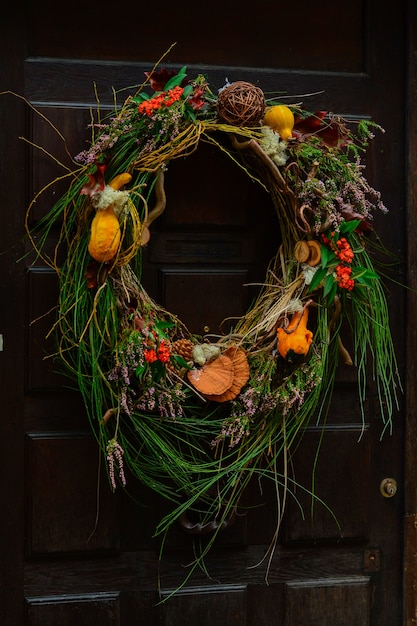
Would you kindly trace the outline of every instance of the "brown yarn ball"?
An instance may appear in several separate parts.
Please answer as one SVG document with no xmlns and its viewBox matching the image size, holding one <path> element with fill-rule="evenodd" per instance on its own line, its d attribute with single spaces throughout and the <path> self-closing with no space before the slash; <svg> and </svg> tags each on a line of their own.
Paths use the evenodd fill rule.
<svg viewBox="0 0 417 626">
<path fill-rule="evenodd" d="M 222 89 L 218 94 L 217 109 L 219 117 L 228 123 L 237 126 L 254 126 L 260 124 L 265 112 L 265 100 L 263 91 L 259 88 L 252 84 L 244 81 L 237 81 Z"/>
</svg>

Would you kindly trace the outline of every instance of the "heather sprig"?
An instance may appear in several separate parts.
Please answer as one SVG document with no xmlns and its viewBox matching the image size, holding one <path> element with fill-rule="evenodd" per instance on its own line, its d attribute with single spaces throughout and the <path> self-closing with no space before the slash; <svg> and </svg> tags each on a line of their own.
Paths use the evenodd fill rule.
<svg viewBox="0 0 417 626">
<path fill-rule="evenodd" d="M 370 224 L 373 219 L 373 212 L 378 211 L 386 213 L 387 209 L 382 200 L 380 192 L 374 189 L 364 175 L 365 168 L 358 154 L 354 161 L 349 158 L 346 152 L 330 149 L 323 150 L 318 140 L 300 142 L 295 147 L 289 146 L 291 154 L 296 160 L 297 166 L 288 170 L 288 174 L 294 185 L 301 206 L 313 223 L 317 234 L 324 226 L 337 230 L 342 222 L 354 219 L 361 219 L 365 223 Z"/>
<path fill-rule="evenodd" d="M 126 480 L 124 470 L 123 459 L 124 451 L 121 445 L 117 442 L 116 438 L 112 438 L 108 443 L 106 447 L 106 456 L 108 463 L 109 478 L 113 491 L 117 490 L 116 489 L 115 466 L 117 465 L 118 469 L 118 473 L 122 486 L 125 487 L 126 485 Z"/>
</svg>

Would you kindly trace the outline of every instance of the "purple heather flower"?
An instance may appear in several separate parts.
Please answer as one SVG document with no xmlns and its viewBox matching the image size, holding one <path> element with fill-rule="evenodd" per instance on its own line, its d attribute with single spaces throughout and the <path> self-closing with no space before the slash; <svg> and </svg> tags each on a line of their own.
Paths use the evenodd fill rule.
<svg viewBox="0 0 417 626">
<path fill-rule="evenodd" d="M 114 492 L 116 490 L 115 469 L 115 463 L 117 463 L 119 470 L 119 477 L 124 488 L 126 484 L 126 480 L 124 472 L 123 460 L 124 450 L 115 438 L 109 441 L 106 448 L 106 456 L 108 463 L 110 481 Z"/>
</svg>

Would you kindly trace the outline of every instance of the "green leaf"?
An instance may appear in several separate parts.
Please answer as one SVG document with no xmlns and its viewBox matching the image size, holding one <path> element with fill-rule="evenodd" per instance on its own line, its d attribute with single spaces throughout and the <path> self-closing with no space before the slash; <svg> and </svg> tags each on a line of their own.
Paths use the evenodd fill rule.
<svg viewBox="0 0 417 626">
<path fill-rule="evenodd" d="M 356 279 L 360 278 L 364 276 L 369 279 L 378 279 L 379 275 L 374 271 L 367 268 L 361 266 L 357 266 L 352 269 L 352 278 Z"/>
<path fill-rule="evenodd" d="M 142 102 L 150 99 L 150 97 L 146 92 L 142 92 L 136 96 L 132 98 L 132 102 L 136 104 L 138 104 L 142 103 Z"/>
<path fill-rule="evenodd" d="M 178 73 L 170 78 L 167 82 L 164 87 L 164 90 L 167 91 L 177 86 L 181 85 L 182 81 L 186 78 L 187 74 L 186 73 L 186 66 L 185 66 L 180 69 Z"/>
<path fill-rule="evenodd" d="M 180 368 L 184 368 L 191 369 L 190 365 L 187 362 L 182 356 L 173 354 L 172 356 L 171 354 L 171 360 L 175 362 Z"/>
<path fill-rule="evenodd" d="M 327 294 L 326 293 L 327 303 L 328 305 L 332 304 L 333 301 L 337 293 L 338 287 L 338 285 L 336 281 L 333 281 L 333 283 Z"/>
<path fill-rule="evenodd" d="M 158 321 L 154 323 L 154 328 L 160 340 L 161 339 L 168 339 L 167 333 L 163 332 L 167 329 L 171 328 L 175 325 L 171 322 L 167 321 Z"/>
<path fill-rule="evenodd" d="M 361 224 L 361 220 L 348 220 L 350 221 L 345 221 L 340 225 L 340 229 L 339 230 L 340 234 L 344 234 L 352 232 Z"/>
<path fill-rule="evenodd" d="M 183 93 L 184 97 L 187 97 L 191 95 L 193 91 L 193 89 L 192 85 L 189 84 L 184 87 Z"/>
<path fill-rule="evenodd" d="M 358 243 L 359 244 L 352 245 L 352 242 L 350 242 L 352 247 L 352 252 L 353 250 L 354 255 L 358 255 L 364 252 L 364 247 Z"/>
<path fill-rule="evenodd" d="M 142 377 L 148 366 L 147 362 L 142 365 L 139 365 L 136 369 L 135 373 L 138 379 L 141 380 Z"/>
<path fill-rule="evenodd" d="M 352 278 L 355 282 L 366 286 L 371 288 L 374 287 L 374 283 L 372 281 L 379 279 L 379 275 L 375 272 L 371 270 L 365 268 L 359 267 L 352 270 Z"/>
<path fill-rule="evenodd" d="M 155 322 L 154 326 L 156 330 L 162 330 L 166 329 L 171 328 L 174 326 L 174 323 L 170 321 L 165 321 L 162 320 Z"/>
<path fill-rule="evenodd" d="M 322 268 L 324 268 L 330 264 L 332 262 L 336 260 L 336 257 L 333 251 L 326 245 L 322 245 L 321 248 L 321 264 Z"/>
<path fill-rule="evenodd" d="M 330 293 L 334 286 L 335 285 L 337 286 L 336 282 L 333 275 L 332 274 L 328 274 L 325 279 L 324 283 L 323 294 L 325 298 L 329 293 Z"/>
<path fill-rule="evenodd" d="M 309 291 L 313 291 L 324 279 L 327 273 L 327 268 L 321 268 L 316 270 L 312 279 L 309 287 Z"/>
<path fill-rule="evenodd" d="M 197 119 L 191 107 L 186 107 L 185 116 L 188 119 L 195 123 L 197 122 Z"/>
</svg>

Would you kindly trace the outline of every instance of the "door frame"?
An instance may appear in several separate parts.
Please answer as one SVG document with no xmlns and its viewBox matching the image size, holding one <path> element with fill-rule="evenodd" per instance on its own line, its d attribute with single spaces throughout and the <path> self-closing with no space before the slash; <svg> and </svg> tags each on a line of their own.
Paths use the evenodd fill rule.
<svg viewBox="0 0 417 626">
<path fill-rule="evenodd" d="M 0 329 L 1 339 L 0 358 L 2 379 L 1 393 L 3 412 L 2 434 L 0 438 L 0 454 L 3 470 L 0 482 L 0 500 L 2 504 L 2 513 L 0 517 L 0 547 L 3 566 L 0 581 L 0 604 L 2 608 L 2 621 L 9 624 L 23 624 L 25 607 L 22 595 L 24 588 L 24 487 L 24 420 L 23 405 L 25 336 L 24 301 L 24 264 L 15 261 L 23 256 L 23 238 L 16 242 L 16 233 L 23 236 L 22 214 L 13 207 L 25 207 L 27 200 L 25 180 L 27 170 L 26 147 L 23 141 L 17 141 L 25 127 L 27 116 L 26 102 L 10 94 L 1 95 L 0 110 L 0 145 L 4 148 L 0 160 L 0 206 L 5 207 L 0 232 L 0 280 L 1 288 Z M 4 31 L 0 47 L 0 90 L 7 89 L 16 94 L 24 94 L 24 65 L 26 54 L 25 11 L 24 3 L 17 1 L 6 6 L 3 15 Z"/>
<path fill-rule="evenodd" d="M 415 330 L 415 321 L 417 314 L 417 300 L 415 292 L 417 288 L 417 259 L 415 253 L 415 247 L 412 243 L 417 235 L 417 118 L 415 114 L 417 107 L 417 5 L 413 2 L 408 2 L 408 57 L 407 90 L 406 135 L 405 140 L 407 176 L 406 202 L 407 236 L 407 273 L 409 292 L 407 300 L 407 324 L 406 335 L 409 339 L 406 352 L 406 369 L 407 375 L 405 383 L 406 399 L 405 424 L 405 442 L 404 452 L 405 456 L 404 515 L 404 557 L 403 561 L 404 571 L 404 624 L 410 626 L 417 622 L 417 595 L 415 590 L 417 578 L 417 457 L 415 446 L 417 439 L 417 387 L 416 383 L 417 361 L 417 334 Z"/>
<path fill-rule="evenodd" d="M 5 411 L 0 442 L 0 453 L 4 468 L 8 468 L 0 482 L 0 497 L 8 514 L 0 516 L 1 557 L 7 565 L 7 576 L 3 576 L 0 586 L 0 601 L 5 623 L 24 623 L 24 607 L 21 597 L 23 585 L 24 482 L 23 417 L 21 391 L 23 387 L 24 321 L 23 308 L 19 311 L 18 302 L 24 298 L 21 287 L 24 281 L 16 274 L 24 269 L 14 262 L 22 250 L 6 250 L 16 233 L 21 231 L 21 215 L 4 214 L 3 228 L 0 234 L 0 246 L 3 254 L 2 265 L 5 275 L 1 277 L 3 302 L 8 304 L 0 308 L 1 358 L 3 365 L 2 398 Z M 407 2 L 408 44 L 407 100 L 405 145 L 407 169 L 406 205 L 407 269 L 409 291 L 407 301 L 407 345 L 405 390 L 406 394 L 404 464 L 405 473 L 404 496 L 404 570 L 403 601 L 404 625 L 411 626 L 417 621 L 417 596 L 415 589 L 417 577 L 417 457 L 415 446 L 417 439 L 417 387 L 415 379 L 417 368 L 417 333 L 414 329 L 417 312 L 417 260 L 412 243 L 417 235 L 417 112 L 417 5 L 413 2 Z M 9 183 L 0 187 L 0 205 L 6 208 L 11 192 L 15 195 L 16 205 L 25 206 L 24 172 L 26 164 L 24 143 L 14 141 L 24 127 L 25 105 L 8 96 L 1 104 L 0 121 L 0 136 L 2 146 L 16 145 L 12 158 L 0 159 L 0 179 Z M 3 15 L 8 28 L 4 30 L 1 47 L 3 85 L 17 93 L 24 93 L 24 65 L 26 54 L 24 42 L 25 12 L 24 3 L 16 2 L 5 7 Z M 22 329 L 21 335 L 12 334 L 16 326 Z"/>
</svg>

